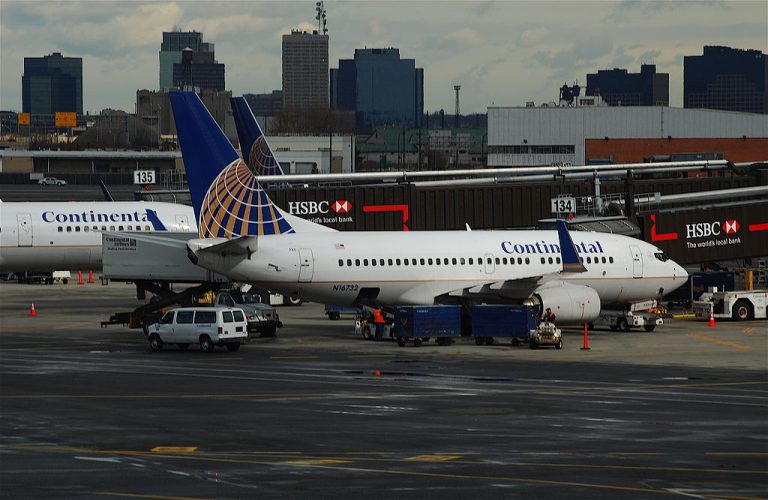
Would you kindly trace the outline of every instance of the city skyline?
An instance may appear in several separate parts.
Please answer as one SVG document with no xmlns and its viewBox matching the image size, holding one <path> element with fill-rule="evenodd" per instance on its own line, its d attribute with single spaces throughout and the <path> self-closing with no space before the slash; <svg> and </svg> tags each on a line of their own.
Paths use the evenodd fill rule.
<svg viewBox="0 0 768 500">
<path fill-rule="evenodd" d="M 398 48 L 403 58 L 416 59 L 416 65 L 424 68 L 424 111 L 454 110 L 454 84 L 460 84 L 462 113 L 485 112 L 488 106 L 522 106 L 527 101 L 543 102 L 556 101 L 560 86 L 578 81 L 584 88 L 587 74 L 603 69 L 624 68 L 636 73 L 642 64 L 656 64 L 657 71 L 670 73 L 670 106 L 682 107 L 683 55 L 700 55 L 704 45 L 719 45 L 768 52 L 768 3 L 756 1 L 656 1 L 650 2 L 628 1 L 606 2 L 373 2 L 325 1 L 330 38 L 329 66 L 336 69 L 339 59 L 351 59 L 356 48 Z M 227 89 L 238 95 L 246 93 L 267 93 L 281 88 L 281 37 L 292 29 L 315 30 L 313 1 L 275 2 L 198 1 L 194 2 L 33 2 L 3 1 L 0 5 L 0 109 L 21 111 L 21 79 L 24 57 L 39 57 L 56 52 L 83 59 L 83 108 L 92 113 L 108 107 L 133 112 L 137 89 L 157 90 L 162 32 L 176 29 L 202 31 L 206 40 L 216 45 L 216 58 L 227 67 Z"/>
</svg>

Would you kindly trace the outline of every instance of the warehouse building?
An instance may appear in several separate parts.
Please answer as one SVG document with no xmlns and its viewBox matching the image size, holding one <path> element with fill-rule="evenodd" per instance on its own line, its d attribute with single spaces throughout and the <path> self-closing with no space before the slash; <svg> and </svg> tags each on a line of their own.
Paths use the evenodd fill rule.
<svg viewBox="0 0 768 500">
<path fill-rule="evenodd" d="M 766 160 L 768 149 L 768 123 L 764 115 L 699 109 L 688 109 L 656 106 L 649 107 L 488 107 L 488 167 L 545 166 L 556 164 L 582 165 L 592 163 L 639 163 L 653 157 L 695 153 L 718 156 L 736 163 Z"/>
</svg>

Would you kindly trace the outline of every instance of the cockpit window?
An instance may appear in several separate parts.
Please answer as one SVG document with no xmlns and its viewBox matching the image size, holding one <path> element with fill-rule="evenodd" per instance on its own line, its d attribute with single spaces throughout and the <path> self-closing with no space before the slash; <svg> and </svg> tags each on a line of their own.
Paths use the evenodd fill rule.
<svg viewBox="0 0 768 500">
<path fill-rule="evenodd" d="M 657 252 L 655 253 L 654 254 L 655 258 L 663 262 L 665 262 L 670 259 L 662 252 Z"/>
</svg>

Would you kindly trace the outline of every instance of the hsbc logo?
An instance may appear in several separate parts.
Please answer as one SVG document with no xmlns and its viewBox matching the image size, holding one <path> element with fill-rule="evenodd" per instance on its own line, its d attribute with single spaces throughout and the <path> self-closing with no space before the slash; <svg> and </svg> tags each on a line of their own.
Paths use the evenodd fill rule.
<svg viewBox="0 0 768 500">
<path fill-rule="evenodd" d="M 343 213 L 348 213 L 352 208 L 352 204 L 346 200 L 337 200 L 331 205 L 331 209 L 335 212 L 340 214 Z"/>
<path fill-rule="evenodd" d="M 739 231 L 740 226 L 737 220 L 726 220 L 723 224 L 723 232 L 727 234 L 733 234 Z"/>
<path fill-rule="evenodd" d="M 734 234 L 740 230 L 740 224 L 735 220 L 727 220 L 722 223 L 718 221 L 707 223 L 686 224 L 686 236 L 688 239 L 709 237 L 712 236 L 718 236 L 721 234 Z"/>
<path fill-rule="evenodd" d="M 331 210 L 338 214 L 348 213 L 352 208 L 352 204 L 345 200 L 338 200 L 333 202 L 323 201 L 319 202 L 313 201 L 293 201 L 288 204 L 289 213 L 293 215 L 311 215 L 326 214 Z"/>
</svg>

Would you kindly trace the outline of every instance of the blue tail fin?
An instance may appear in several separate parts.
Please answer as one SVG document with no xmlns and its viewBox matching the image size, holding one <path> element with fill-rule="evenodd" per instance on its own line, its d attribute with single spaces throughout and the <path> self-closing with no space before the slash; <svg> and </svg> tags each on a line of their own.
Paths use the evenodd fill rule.
<svg viewBox="0 0 768 500">
<path fill-rule="evenodd" d="M 188 179 L 200 237 L 223 237 L 254 236 L 295 232 L 291 226 L 258 183 L 250 169 L 238 156 L 235 150 L 195 92 L 171 92 L 170 97 L 177 131 Z"/>
<path fill-rule="evenodd" d="M 254 116 L 250 107 L 244 97 L 232 97 L 230 100 L 243 158 L 257 175 L 284 175 L 284 172 L 278 162 Z"/>
</svg>

